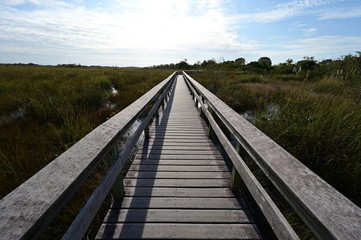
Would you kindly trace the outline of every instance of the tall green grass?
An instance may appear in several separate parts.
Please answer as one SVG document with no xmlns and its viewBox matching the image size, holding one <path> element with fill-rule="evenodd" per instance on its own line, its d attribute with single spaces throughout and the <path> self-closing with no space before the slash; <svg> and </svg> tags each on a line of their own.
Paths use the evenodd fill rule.
<svg viewBox="0 0 361 240">
<path fill-rule="evenodd" d="M 241 113 L 252 110 L 255 114 L 257 127 L 292 154 L 317 174 L 361 207 L 361 110 L 359 89 L 355 87 L 355 80 L 351 83 L 344 80 L 330 77 L 324 77 L 314 81 L 300 81 L 296 76 L 287 78 L 283 75 L 279 78 L 275 75 L 264 76 L 260 75 L 253 76 L 240 74 L 233 72 L 223 72 L 224 78 L 219 80 L 218 96 L 237 112 Z M 199 74 L 194 76 L 199 82 L 212 91 L 212 81 L 204 74 Z M 269 114 L 269 105 L 277 106 L 277 114 Z M 259 79 L 251 82 L 250 79 Z M 361 84 L 361 78 L 357 82 Z"/>
<path fill-rule="evenodd" d="M 72 68 L 68 67 L 59 67 L 4 65 L 0 65 L 0 199 L 34 174 L 102 122 L 124 108 L 165 78 L 171 74 L 172 70 L 134 69 L 87 67 Z M 118 94 L 114 95 L 111 91 L 112 86 L 118 90 Z M 20 109 L 24 109 L 24 115 L 16 114 Z"/>
</svg>

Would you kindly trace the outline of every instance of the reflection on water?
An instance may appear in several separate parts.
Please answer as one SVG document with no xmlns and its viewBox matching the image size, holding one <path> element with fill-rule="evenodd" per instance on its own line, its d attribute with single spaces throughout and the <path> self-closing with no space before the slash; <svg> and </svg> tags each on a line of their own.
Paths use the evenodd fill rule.
<svg viewBox="0 0 361 240">
<path fill-rule="evenodd" d="M 271 103 L 266 106 L 265 110 L 260 113 L 260 112 L 252 110 L 247 111 L 240 113 L 241 116 L 254 125 L 256 125 L 258 121 L 263 120 L 270 121 L 270 120 L 279 116 L 280 116 L 281 112 L 279 105 L 275 103 Z"/>
<path fill-rule="evenodd" d="M 104 104 L 104 108 L 112 110 L 116 107 L 116 104 L 109 101 Z"/>
<path fill-rule="evenodd" d="M 270 119 L 278 117 L 281 113 L 279 105 L 274 103 L 271 103 L 267 106 L 266 111 L 267 111 L 266 116 L 269 121 Z"/>
<path fill-rule="evenodd" d="M 26 113 L 26 106 L 22 106 L 24 107 L 20 107 L 16 110 L 10 113 L 0 116 L 0 125 L 2 125 L 10 122 L 16 119 L 24 117 Z"/>
<path fill-rule="evenodd" d="M 240 113 L 241 116 L 254 125 L 256 124 L 257 120 L 257 118 L 255 112 L 251 110 L 247 111 Z"/>
</svg>

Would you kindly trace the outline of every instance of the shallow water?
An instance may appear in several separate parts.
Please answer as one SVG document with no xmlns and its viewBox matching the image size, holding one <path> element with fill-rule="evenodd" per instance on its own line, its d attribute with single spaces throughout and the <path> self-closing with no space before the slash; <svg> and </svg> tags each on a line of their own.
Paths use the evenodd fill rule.
<svg viewBox="0 0 361 240">
<path fill-rule="evenodd" d="M 278 104 L 274 103 L 271 103 L 267 105 L 262 115 L 253 110 L 251 110 L 240 113 L 241 116 L 254 125 L 256 125 L 258 121 L 262 120 L 266 120 L 269 121 L 273 118 L 280 116 L 281 112 L 280 107 Z"/>
<path fill-rule="evenodd" d="M 27 106 L 22 106 L 24 107 L 20 107 L 16 110 L 7 114 L 0 116 L 0 125 L 2 125 L 10 122 L 16 119 L 24 117 L 26 113 L 27 108 L 25 107 Z"/>
</svg>

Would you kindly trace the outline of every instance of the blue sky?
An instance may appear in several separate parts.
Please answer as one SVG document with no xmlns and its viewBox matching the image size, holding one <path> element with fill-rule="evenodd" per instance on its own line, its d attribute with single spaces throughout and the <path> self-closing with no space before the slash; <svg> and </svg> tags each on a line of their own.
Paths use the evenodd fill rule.
<svg viewBox="0 0 361 240">
<path fill-rule="evenodd" d="M 219 61 L 244 57 L 248 62 L 256 60 L 260 57 L 267 56 L 276 64 L 291 58 L 297 61 L 306 56 L 313 56 L 319 60 L 338 57 L 361 50 L 361 0 L 227 0 L 110 0 L 106 1 L 84 0 L 0 0 L 0 63 L 23 63 L 52 64 L 73 63 L 87 65 L 128 66 L 148 66 L 165 63 L 175 63 L 185 59 L 190 63 L 213 58 Z"/>
</svg>

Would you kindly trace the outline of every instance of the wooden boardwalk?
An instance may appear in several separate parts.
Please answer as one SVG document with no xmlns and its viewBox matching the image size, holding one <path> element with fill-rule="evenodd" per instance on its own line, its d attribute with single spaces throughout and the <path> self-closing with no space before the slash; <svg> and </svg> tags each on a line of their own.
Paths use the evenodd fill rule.
<svg viewBox="0 0 361 240">
<path fill-rule="evenodd" d="M 242 158 L 240 152 L 244 153 L 255 163 L 309 228 L 319 240 L 359 240 L 361 235 L 361 208 L 328 184 L 280 146 L 237 113 L 186 73 L 176 71 L 127 107 L 97 127 L 12 192 L 0 200 L 0 239 L 38 239 L 51 222 L 73 198 L 75 194 L 99 165 L 110 165 L 106 173 L 63 236 L 62 240 L 82 240 L 89 229 L 95 229 L 91 225 L 109 192 L 118 200 L 113 203 L 98 232 L 96 239 L 261 239 L 300 239 L 275 203 L 280 197 L 271 198 Z M 143 144 L 124 180 L 120 176 L 137 142 L 144 131 L 150 136 Z M 242 185 L 255 211 L 256 225 L 244 200 L 229 189 L 230 182 L 237 193 Z M 227 157 L 232 174 L 230 180 L 230 171 L 216 147 L 208 138 L 208 128 L 218 140 L 217 145 Z M 138 119 L 143 119 L 123 148 L 119 148 L 124 142 L 123 136 Z M 196 100 L 202 111 L 202 119 L 198 109 L 192 99 Z M 159 109 L 167 98 L 166 108 Z M 122 192 L 125 185 L 125 194 L 121 202 Z M 151 125 L 151 119 L 158 115 L 156 119 Z M 231 136 L 234 141 L 230 142 L 227 136 Z"/>
<path fill-rule="evenodd" d="M 125 195 L 122 202 L 115 202 L 111 207 L 97 235 L 97 239 L 260 239 L 260 234 L 241 196 L 235 196 L 229 188 L 230 178 L 229 170 L 219 152 L 208 136 L 208 128 L 201 118 L 182 76 L 178 76 L 177 81 L 166 107 L 152 126 L 150 132 L 150 139 L 145 141 L 128 172 L 124 181 Z"/>
</svg>

